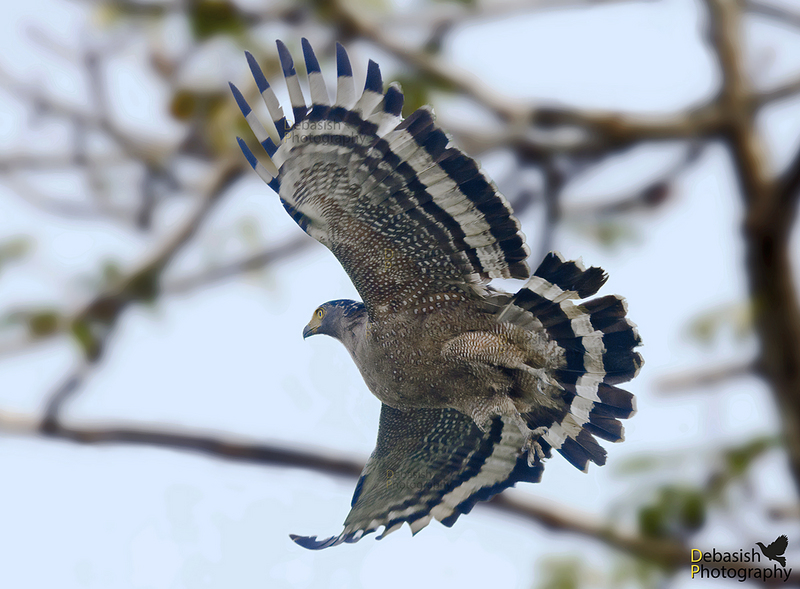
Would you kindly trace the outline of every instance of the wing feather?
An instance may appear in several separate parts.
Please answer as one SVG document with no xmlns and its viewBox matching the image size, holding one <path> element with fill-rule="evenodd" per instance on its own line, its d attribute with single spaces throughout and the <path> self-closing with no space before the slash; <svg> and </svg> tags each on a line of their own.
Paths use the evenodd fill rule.
<svg viewBox="0 0 800 589">
<path fill-rule="evenodd" d="M 383 527 L 380 539 L 398 529 L 406 522 L 415 534 L 433 519 L 451 527 L 460 515 L 469 512 L 478 501 L 486 500 L 517 482 L 538 482 L 544 468 L 540 465 L 530 467 L 521 451 L 522 435 L 517 426 L 497 417 L 486 434 L 477 428 L 471 418 L 451 409 L 400 411 L 383 404 L 381 414 L 377 445 L 362 473 L 354 493 L 351 510 L 339 535 L 319 540 L 315 537 L 291 536 L 299 545 L 311 549 L 319 549 L 357 540 Z"/>
<path fill-rule="evenodd" d="M 270 130 L 263 127 L 238 90 L 233 87 L 234 96 L 268 158 L 262 164 L 242 142 L 242 148 L 251 166 L 278 192 L 287 210 L 304 230 L 332 250 L 354 282 L 371 315 L 407 305 L 426 293 L 456 291 L 471 297 L 484 294 L 486 280 L 499 277 L 528 278 L 529 270 L 525 261 L 530 253 L 509 204 L 471 158 L 453 146 L 446 134 L 439 129 L 429 108 L 419 109 L 405 120 L 401 119 L 402 93 L 395 83 L 385 91 L 379 67 L 370 61 L 364 91 L 353 105 L 352 72 L 345 50 L 337 46 L 337 99 L 330 107 L 318 61 L 307 41 L 302 42 L 313 106 L 306 105 L 290 53 L 283 43 L 278 42 L 278 50 L 291 101 L 295 122 L 275 145 Z M 248 54 L 248 61 L 277 130 L 285 119 L 260 68 Z"/>
</svg>

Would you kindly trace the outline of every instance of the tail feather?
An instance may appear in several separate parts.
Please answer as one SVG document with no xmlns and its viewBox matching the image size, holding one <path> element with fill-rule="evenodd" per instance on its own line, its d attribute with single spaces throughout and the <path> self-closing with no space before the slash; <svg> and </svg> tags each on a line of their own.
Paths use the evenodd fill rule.
<svg viewBox="0 0 800 589">
<path fill-rule="evenodd" d="M 589 461 L 602 466 L 606 461 L 606 451 L 596 440 L 590 432 L 585 429 L 579 430 L 576 434 L 567 433 L 566 428 L 561 424 L 556 424 L 540 438 L 539 442 L 545 450 L 545 454 L 549 455 L 549 449 L 556 449 L 568 462 L 583 472 L 587 471 Z"/>
<path fill-rule="evenodd" d="M 580 261 L 566 261 L 558 252 L 549 252 L 533 275 L 542 278 L 557 286 L 564 291 L 574 291 L 580 299 L 595 294 L 607 280 L 608 276 L 601 268 L 592 267 L 587 270 Z"/>
<path fill-rule="evenodd" d="M 612 442 L 619 442 L 624 440 L 624 429 L 620 421 L 612 417 L 596 414 L 593 412 L 590 416 L 590 421 L 583 426 L 585 430 L 604 440 Z"/>
<path fill-rule="evenodd" d="M 547 256 L 529 281 L 506 305 L 498 315 L 499 320 L 506 320 L 524 328 L 545 333 L 558 346 L 559 364 L 548 372 L 558 386 L 552 395 L 560 396 L 560 411 L 535 409 L 524 416 L 532 430 L 542 426 L 549 427 L 539 440 L 540 444 L 556 450 L 579 469 L 585 470 L 589 461 L 601 465 L 605 463 L 606 453 L 594 437 L 617 443 L 624 438 L 624 429 L 620 421 L 635 414 L 635 400 L 632 394 L 613 385 L 629 381 L 637 374 L 643 363 L 641 355 L 634 350 L 642 342 L 634 324 L 626 318 L 627 307 L 623 298 L 613 295 L 604 296 L 577 304 L 574 300 L 595 294 L 607 279 L 606 272 L 596 267 L 585 269 L 580 262 L 566 261 L 556 252 Z M 536 399 L 534 395 L 529 400 L 535 405 Z"/>
</svg>

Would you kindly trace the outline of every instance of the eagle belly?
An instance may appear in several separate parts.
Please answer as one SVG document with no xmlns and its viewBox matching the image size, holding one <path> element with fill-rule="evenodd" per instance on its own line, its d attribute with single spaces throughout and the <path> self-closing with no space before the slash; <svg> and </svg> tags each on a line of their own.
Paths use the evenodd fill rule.
<svg viewBox="0 0 800 589">
<path fill-rule="evenodd" d="M 371 392 L 384 403 L 398 410 L 444 408 L 455 409 L 474 418 L 478 415 L 484 416 L 483 422 L 495 415 L 519 413 L 512 399 L 518 399 L 519 409 L 531 409 L 519 390 L 532 387 L 538 390 L 546 388 L 548 380 L 546 369 L 560 364 L 559 349 L 540 334 L 530 332 L 509 324 L 498 324 L 493 314 L 486 313 L 474 302 L 460 301 L 450 307 L 420 318 L 413 310 L 396 313 L 390 320 L 370 322 L 366 328 L 361 353 L 353 356 Z"/>
</svg>

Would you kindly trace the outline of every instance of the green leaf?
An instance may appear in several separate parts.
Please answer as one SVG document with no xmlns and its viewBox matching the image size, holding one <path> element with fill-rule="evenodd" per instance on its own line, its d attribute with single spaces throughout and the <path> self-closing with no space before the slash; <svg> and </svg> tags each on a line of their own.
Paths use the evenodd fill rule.
<svg viewBox="0 0 800 589">
<path fill-rule="evenodd" d="M 404 117 L 408 116 L 419 108 L 430 103 L 429 87 L 421 79 L 416 77 L 399 76 L 394 78 L 401 86 L 404 97 L 403 112 Z"/>
<path fill-rule="evenodd" d="M 63 323 L 63 317 L 58 310 L 46 309 L 31 313 L 27 319 L 27 325 L 29 333 L 33 338 L 41 338 L 46 337 L 58 331 L 61 327 Z"/>
<path fill-rule="evenodd" d="M 636 586 L 641 587 L 644 589 L 650 588 L 655 589 L 665 585 L 665 573 L 664 569 L 654 562 L 644 559 L 621 555 L 617 560 L 605 586 L 613 588 Z"/>
<path fill-rule="evenodd" d="M 246 23 L 235 5 L 229 2 L 214 0 L 201 0 L 190 3 L 188 14 L 191 30 L 196 40 L 204 40 L 217 35 L 238 35 L 246 32 Z"/>
<path fill-rule="evenodd" d="M 733 302 L 704 312 L 697 316 L 689 323 L 687 330 L 690 337 L 701 344 L 709 346 L 715 342 L 720 335 L 726 328 L 730 330 L 736 340 L 743 340 L 752 333 L 752 313 L 749 303 L 741 302 Z"/>
<path fill-rule="evenodd" d="M 668 485 L 660 489 L 654 501 L 640 508 L 638 515 L 639 531 L 645 536 L 656 538 L 681 538 L 698 530 L 704 525 L 706 517 L 707 500 L 703 491 L 692 487 Z"/>
<path fill-rule="evenodd" d="M 626 243 L 632 243 L 639 240 L 639 235 L 632 224 L 615 220 L 601 219 L 591 223 L 579 222 L 572 224 L 576 231 L 596 241 L 601 245 L 608 248 L 614 248 Z"/>
<path fill-rule="evenodd" d="M 572 557 L 548 558 L 544 564 L 541 580 L 537 586 L 540 589 L 579 589 L 582 585 L 582 580 L 585 576 L 585 566 L 578 558 Z"/>
<path fill-rule="evenodd" d="M 91 360 L 98 357 L 100 350 L 100 343 L 92 332 L 89 322 L 81 319 L 76 319 L 71 326 L 70 333 L 79 345 L 85 357 Z"/>
<path fill-rule="evenodd" d="M 431 92 L 435 91 L 450 92 L 456 91 L 454 87 L 443 80 L 424 74 L 419 74 L 412 76 L 396 76 L 392 78 L 400 84 L 404 95 L 403 115 L 407 117 L 419 108 L 431 103 Z"/>
<path fill-rule="evenodd" d="M 112 260 L 105 260 L 102 265 L 102 279 L 104 287 L 116 284 L 122 278 L 123 274 L 122 270 L 119 264 Z"/>
<path fill-rule="evenodd" d="M 29 238 L 22 236 L 18 236 L 6 240 L 0 243 L 0 271 L 5 266 L 10 263 L 18 261 L 24 257 L 33 248 Z"/>
<path fill-rule="evenodd" d="M 197 110 L 197 98 L 195 93 L 189 90 L 181 89 L 175 92 L 171 98 L 169 105 L 170 114 L 177 120 L 184 121 L 191 119 Z"/>
<path fill-rule="evenodd" d="M 682 462 L 683 458 L 679 456 L 663 455 L 648 454 L 644 455 L 636 455 L 628 458 L 624 458 L 616 463 L 613 468 L 614 473 L 624 476 L 630 476 L 651 473 L 658 470 L 677 466 Z"/>
<path fill-rule="evenodd" d="M 717 468 L 708 484 L 708 494 L 713 500 L 725 502 L 725 492 L 732 484 L 742 480 L 756 461 L 767 452 L 780 446 L 781 442 L 779 436 L 761 436 L 748 441 L 743 444 L 723 449 L 719 459 L 715 461 Z"/>
<path fill-rule="evenodd" d="M 156 299 L 159 293 L 159 286 L 160 268 L 150 268 L 131 277 L 131 278 L 125 289 L 125 295 L 128 300 L 133 300 L 148 303 L 153 303 Z"/>
<path fill-rule="evenodd" d="M 96 14 L 97 20 L 101 25 L 108 26 L 114 25 L 119 21 L 141 18 L 150 19 L 155 19 L 163 17 L 167 13 L 166 5 L 149 2 L 128 1 L 124 0 L 113 1 L 103 2 L 98 5 Z"/>
<path fill-rule="evenodd" d="M 742 445 L 730 448 L 724 453 L 726 463 L 729 472 L 734 476 L 738 477 L 744 475 L 756 459 L 760 458 L 763 454 L 772 449 L 779 446 L 779 441 L 777 437 L 771 436 L 765 436 L 753 439 Z"/>
</svg>

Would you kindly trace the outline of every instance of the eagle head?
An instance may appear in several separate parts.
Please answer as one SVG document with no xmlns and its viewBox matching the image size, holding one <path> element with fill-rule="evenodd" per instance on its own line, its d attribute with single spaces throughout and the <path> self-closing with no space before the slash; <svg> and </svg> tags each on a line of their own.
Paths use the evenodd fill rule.
<svg viewBox="0 0 800 589">
<path fill-rule="evenodd" d="M 352 334 L 355 327 L 366 320 L 366 310 L 363 303 L 356 301 L 344 299 L 325 302 L 315 310 L 310 321 L 303 330 L 303 338 L 318 334 L 325 334 L 340 340 L 344 340 L 348 334 Z"/>
</svg>

